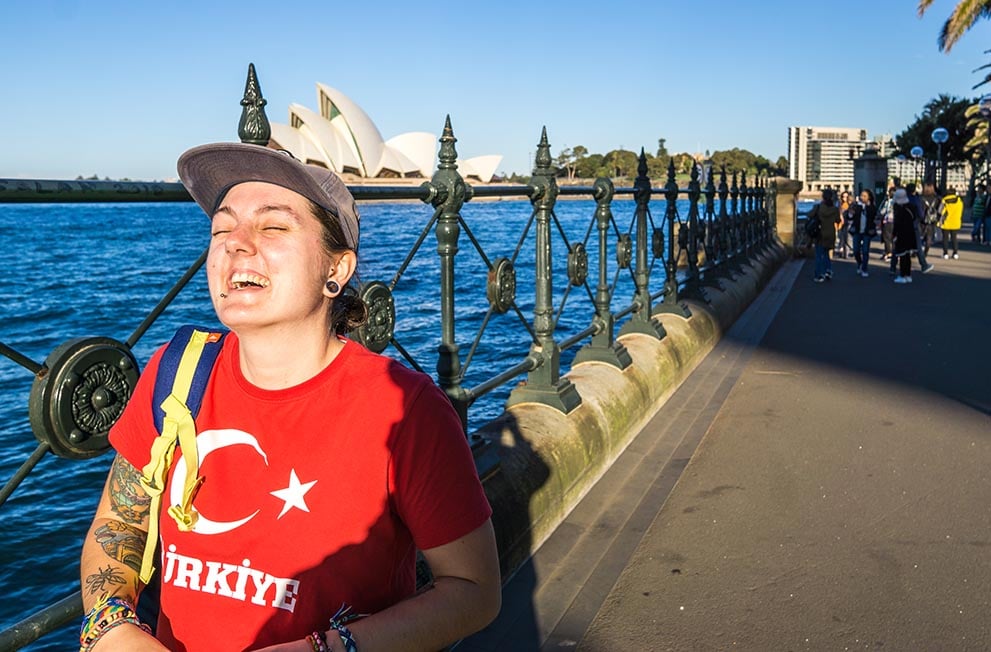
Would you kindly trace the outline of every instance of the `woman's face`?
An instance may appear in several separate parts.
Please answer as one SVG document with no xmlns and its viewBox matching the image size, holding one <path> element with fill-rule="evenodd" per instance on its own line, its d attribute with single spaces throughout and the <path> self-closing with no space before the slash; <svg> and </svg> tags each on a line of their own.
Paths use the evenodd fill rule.
<svg viewBox="0 0 991 652">
<path fill-rule="evenodd" d="M 869 204 L 870 202 L 870 197 L 867 191 L 862 191 L 860 194 L 860 199 L 863 204 Z"/>
<path fill-rule="evenodd" d="M 843 192 L 840 197 L 841 201 L 841 202 L 846 203 L 849 201 L 849 195 L 847 192 Z"/>
<path fill-rule="evenodd" d="M 310 211 L 308 200 L 293 191 L 269 183 L 247 182 L 233 186 L 212 218 L 210 244 L 207 261 L 208 284 L 218 318 L 223 324 L 242 335 L 251 330 L 273 326 L 289 327 L 311 325 L 327 328 L 329 297 L 324 286 L 333 268 L 333 261 L 322 245 L 322 227 Z"/>
</svg>

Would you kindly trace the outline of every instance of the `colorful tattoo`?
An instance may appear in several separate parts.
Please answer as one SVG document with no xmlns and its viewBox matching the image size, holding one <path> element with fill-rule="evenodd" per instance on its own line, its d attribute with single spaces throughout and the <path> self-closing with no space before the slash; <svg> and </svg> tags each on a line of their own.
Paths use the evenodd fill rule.
<svg viewBox="0 0 991 652">
<path fill-rule="evenodd" d="M 151 500 L 140 484 L 142 474 L 122 457 L 118 455 L 112 465 L 109 489 L 109 496 L 112 510 L 125 522 L 135 524 L 140 523 L 149 515 Z"/>
<path fill-rule="evenodd" d="M 123 574 L 120 570 L 108 565 L 106 568 L 99 568 L 97 573 L 88 576 L 85 580 L 85 584 L 87 591 L 91 594 L 102 593 L 113 594 L 117 592 L 111 589 L 115 586 L 123 586 L 127 583 Z"/>
<path fill-rule="evenodd" d="M 94 538 L 108 556 L 126 565 L 136 571 L 140 571 L 147 533 L 132 526 L 114 521 L 110 521 L 94 530 Z"/>
</svg>

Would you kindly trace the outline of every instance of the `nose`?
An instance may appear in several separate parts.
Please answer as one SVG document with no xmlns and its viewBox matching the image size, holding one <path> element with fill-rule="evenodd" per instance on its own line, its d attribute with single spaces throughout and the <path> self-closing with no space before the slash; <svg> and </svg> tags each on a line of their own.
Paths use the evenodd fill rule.
<svg viewBox="0 0 991 652">
<path fill-rule="evenodd" d="M 243 253 L 252 254 L 256 251 L 255 240 L 255 233 L 250 224 L 244 222 L 240 222 L 234 226 L 228 234 L 225 240 L 225 250 L 230 255 L 237 253 Z"/>
</svg>

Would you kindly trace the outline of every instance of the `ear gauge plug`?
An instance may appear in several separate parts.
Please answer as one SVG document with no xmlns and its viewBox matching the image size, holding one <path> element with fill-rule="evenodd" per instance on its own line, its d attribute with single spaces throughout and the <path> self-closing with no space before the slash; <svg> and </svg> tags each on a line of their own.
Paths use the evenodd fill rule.
<svg viewBox="0 0 991 652">
<path fill-rule="evenodd" d="M 341 290 L 340 286 L 335 280 L 331 279 L 326 282 L 325 287 L 333 296 L 337 296 Z"/>
</svg>

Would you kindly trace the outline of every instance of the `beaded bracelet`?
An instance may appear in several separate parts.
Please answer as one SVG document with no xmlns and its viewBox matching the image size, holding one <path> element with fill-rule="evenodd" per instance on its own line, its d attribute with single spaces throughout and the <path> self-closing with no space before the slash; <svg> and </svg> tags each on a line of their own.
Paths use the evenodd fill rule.
<svg viewBox="0 0 991 652">
<path fill-rule="evenodd" d="M 307 642 L 311 645 L 313 652 L 331 652 L 327 644 L 325 634 L 319 631 L 315 631 L 306 637 Z"/>
<path fill-rule="evenodd" d="M 104 635 L 112 629 L 120 625 L 127 623 L 133 624 L 150 634 L 152 629 L 140 622 L 133 607 L 129 601 L 115 596 L 104 595 L 99 598 L 94 606 L 88 613 L 84 619 L 80 631 L 80 652 L 89 652 Z"/>
</svg>

